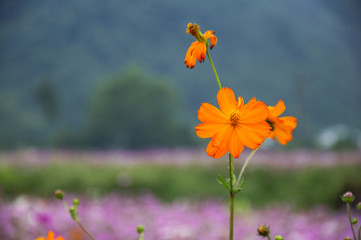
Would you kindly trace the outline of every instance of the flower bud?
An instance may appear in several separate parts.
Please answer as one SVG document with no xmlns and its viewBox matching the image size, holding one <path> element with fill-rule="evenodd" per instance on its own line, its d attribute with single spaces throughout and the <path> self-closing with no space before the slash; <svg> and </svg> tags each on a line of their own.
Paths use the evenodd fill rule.
<svg viewBox="0 0 361 240">
<path fill-rule="evenodd" d="M 358 222 L 359 221 L 355 218 L 353 218 L 351 222 L 353 224 L 357 224 Z"/>
<path fill-rule="evenodd" d="M 79 201 L 76 197 L 74 200 L 73 198 L 73 204 L 76 208 L 79 204 Z"/>
<path fill-rule="evenodd" d="M 62 190 L 58 189 L 59 190 L 56 190 L 54 194 L 56 198 L 62 200 L 64 196 L 64 192 Z"/>
<path fill-rule="evenodd" d="M 275 240 L 283 240 L 283 237 L 279 235 L 276 235 L 275 238 Z"/>
<path fill-rule="evenodd" d="M 262 225 L 258 227 L 257 231 L 259 235 L 265 237 L 269 236 L 270 230 L 270 228 L 266 225 Z"/>
<path fill-rule="evenodd" d="M 347 237 L 346 237 L 342 240 L 353 240 L 351 238 Z"/>
<path fill-rule="evenodd" d="M 360 210 L 361 210 L 361 203 L 360 201 L 357 205 L 357 209 Z"/>
<path fill-rule="evenodd" d="M 72 218 L 72 219 L 77 221 L 77 211 L 75 207 L 73 206 L 69 208 L 69 212 Z"/>
<path fill-rule="evenodd" d="M 144 233 L 145 228 L 144 227 L 143 225 L 139 225 L 137 228 L 137 233 L 140 234 Z"/>
<path fill-rule="evenodd" d="M 352 193 L 352 192 L 349 191 L 345 193 L 341 198 L 343 202 L 348 203 L 352 203 L 354 201 L 355 197 Z"/>
</svg>

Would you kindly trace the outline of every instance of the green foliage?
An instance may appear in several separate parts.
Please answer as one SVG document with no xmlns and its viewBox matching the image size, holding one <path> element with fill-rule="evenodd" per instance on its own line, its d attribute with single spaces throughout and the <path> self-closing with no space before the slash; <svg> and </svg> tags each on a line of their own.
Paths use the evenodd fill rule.
<svg viewBox="0 0 361 240">
<path fill-rule="evenodd" d="M 161 80 L 151 78 L 134 69 L 123 74 L 120 74 L 102 83 L 93 96 L 89 111 L 88 123 L 85 134 L 88 144 L 92 147 L 104 148 L 119 147 L 133 148 L 163 146 L 188 145 L 192 144 L 191 127 L 186 124 L 186 117 L 182 114 L 180 101 L 176 92 L 169 79 Z"/>
<path fill-rule="evenodd" d="M 114 191 L 124 194 L 141 194 L 151 192 L 161 199 L 169 201 L 184 197 L 193 199 L 210 197 L 227 199 L 228 193 L 221 184 L 217 184 L 217 174 L 227 175 L 227 171 L 220 172 L 225 166 L 215 165 L 205 167 L 198 165 L 179 166 L 169 165 L 156 165 L 148 164 L 128 166 L 110 165 L 96 165 L 72 164 L 68 163 L 50 165 L 39 167 L 23 167 L 1 166 L 0 171 L 0 185 L 4 197 L 15 197 L 21 194 L 25 194 L 45 196 L 52 196 L 55 189 L 61 189 L 68 193 L 95 195 L 103 195 Z M 357 196 L 361 195 L 361 180 L 359 176 L 361 165 L 354 166 L 305 168 L 296 170 L 284 170 L 272 168 L 247 168 L 244 185 L 236 200 L 258 206 L 264 206 L 268 204 L 289 204 L 301 208 L 307 208 L 320 204 L 324 204 L 334 208 L 340 207 L 342 203 L 339 198 L 340 194 L 350 190 Z"/>
</svg>

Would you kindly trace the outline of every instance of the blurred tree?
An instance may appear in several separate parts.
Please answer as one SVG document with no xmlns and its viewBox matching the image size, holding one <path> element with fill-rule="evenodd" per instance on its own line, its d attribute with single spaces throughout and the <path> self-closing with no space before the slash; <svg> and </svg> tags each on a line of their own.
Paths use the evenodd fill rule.
<svg viewBox="0 0 361 240">
<path fill-rule="evenodd" d="M 154 79 L 141 73 L 138 69 L 134 69 L 122 74 L 117 75 L 107 81 L 103 81 L 100 87 L 96 91 L 92 98 L 89 111 L 89 117 L 85 132 L 85 141 L 92 147 L 108 148 L 117 147 L 133 148 L 184 145 L 188 145 L 192 143 L 191 130 L 193 128 L 186 126 L 184 114 L 182 118 L 180 102 L 171 81 Z"/>
<path fill-rule="evenodd" d="M 38 84 L 35 89 L 34 96 L 37 101 L 40 105 L 47 118 L 50 120 L 54 119 L 57 113 L 58 109 L 58 98 L 56 88 L 52 80 L 48 78 L 41 80 Z"/>
</svg>

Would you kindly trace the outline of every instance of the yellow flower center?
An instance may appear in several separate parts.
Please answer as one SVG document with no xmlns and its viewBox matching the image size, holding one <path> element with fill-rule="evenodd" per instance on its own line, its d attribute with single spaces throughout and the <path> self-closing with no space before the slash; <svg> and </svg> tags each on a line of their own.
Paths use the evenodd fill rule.
<svg viewBox="0 0 361 240">
<path fill-rule="evenodd" d="M 236 111 L 231 112 L 230 117 L 231 125 L 233 126 L 237 125 L 240 118 L 239 111 L 236 110 Z"/>
</svg>

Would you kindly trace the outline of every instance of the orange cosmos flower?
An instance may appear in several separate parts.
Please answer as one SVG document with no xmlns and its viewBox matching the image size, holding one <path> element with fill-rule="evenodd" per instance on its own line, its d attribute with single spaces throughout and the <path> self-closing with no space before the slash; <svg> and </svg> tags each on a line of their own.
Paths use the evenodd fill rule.
<svg viewBox="0 0 361 240">
<path fill-rule="evenodd" d="M 185 59 L 184 61 L 188 69 L 189 68 L 193 68 L 195 65 L 197 59 L 200 63 L 204 62 L 206 55 L 207 49 L 209 45 L 209 43 L 207 39 L 210 39 L 211 44 L 210 49 L 211 49 L 216 45 L 217 41 L 217 37 L 213 35 L 215 31 L 205 31 L 204 35 L 200 32 L 200 28 L 197 24 L 189 23 L 187 27 L 186 33 L 188 33 L 195 37 L 197 41 L 193 42 L 189 48 L 186 54 Z"/>
<path fill-rule="evenodd" d="M 235 98 L 234 92 L 229 88 L 225 88 L 220 89 L 217 95 L 217 98 L 220 109 L 208 103 L 203 103 L 198 112 L 198 117 L 201 122 L 195 129 L 198 136 L 202 138 L 212 138 L 207 147 L 206 151 L 208 155 L 215 158 L 219 158 L 226 154 L 228 150 L 234 158 L 238 158 L 245 146 L 252 149 L 256 149 L 263 143 L 265 138 L 269 137 L 271 128 L 266 121 L 269 111 L 266 104 L 253 98 L 246 104 L 244 104 L 243 98 L 239 96 L 238 101 Z"/>
<path fill-rule="evenodd" d="M 36 240 L 63 240 L 65 239 L 61 236 L 56 237 L 58 238 L 54 238 L 55 236 L 54 232 L 50 231 L 49 231 L 47 236 L 46 239 L 42 237 L 37 238 Z"/>
<path fill-rule="evenodd" d="M 292 132 L 293 132 L 297 125 L 297 118 L 289 116 L 283 117 L 277 117 L 280 115 L 284 112 L 286 108 L 284 102 L 280 99 L 276 106 L 268 106 L 269 110 L 269 114 L 267 118 L 267 121 L 271 127 L 271 132 L 270 137 L 274 140 L 275 136 L 279 142 L 284 145 L 285 145 L 294 138 L 293 137 L 291 133 Z"/>
</svg>

